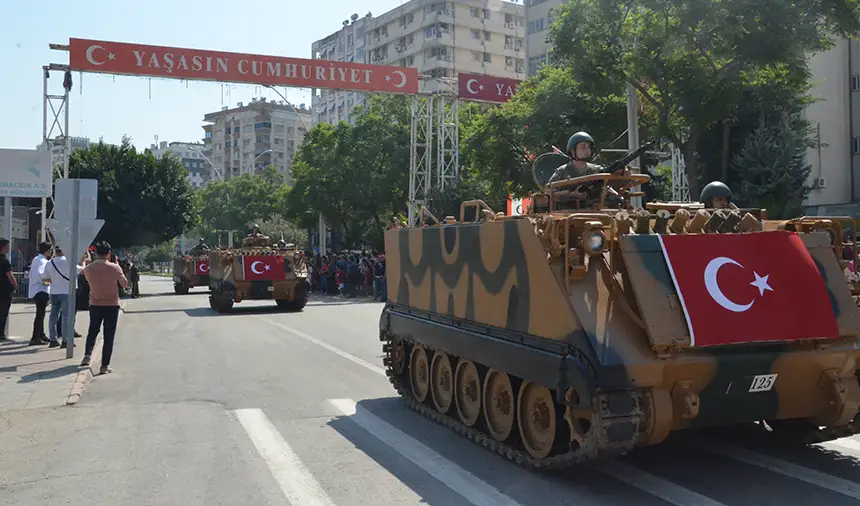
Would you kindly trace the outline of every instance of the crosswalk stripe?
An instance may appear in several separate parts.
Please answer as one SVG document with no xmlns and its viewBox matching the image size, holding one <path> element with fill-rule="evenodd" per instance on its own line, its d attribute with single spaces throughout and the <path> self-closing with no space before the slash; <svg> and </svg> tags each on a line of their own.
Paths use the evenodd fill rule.
<svg viewBox="0 0 860 506">
<path fill-rule="evenodd" d="M 294 506 L 334 506 L 334 504 L 310 472 L 280 434 L 265 414 L 259 409 L 241 409 L 233 411 L 244 428 L 257 450 L 268 466 L 271 472 L 289 501 Z"/>
<path fill-rule="evenodd" d="M 678 506 L 726 506 L 725 504 L 683 487 L 674 483 L 618 461 L 606 461 L 595 465 L 594 468 L 616 479 L 646 492 L 665 501 Z"/>
<path fill-rule="evenodd" d="M 824 447 L 824 448 L 836 451 L 841 451 L 848 450 L 856 453 L 860 453 L 860 441 L 852 438 L 842 438 L 836 440 L 818 444 L 814 446 Z"/>
<path fill-rule="evenodd" d="M 756 466 L 823 488 L 830 490 L 855 499 L 860 499 L 860 484 L 826 474 L 818 471 L 744 449 L 727 445 L 717 445 L 701 441 L 695 443 L 713 453 Z"/>
<path fill-rule="evenodd" d="M 474 505 L 479 506 L 520 506 L 520 504 L 470 473 L 404 433 L 355 403 L 352 399 L 330 399 L 329 402 L 340 412 L 369 433 L 390 447 Z"/>
<path fill-rule="evenodd" d="M 358 357 L 326 343 L 298 330 L 270 319 L 263 319 L 270 324 L 276 326 L 301 338 L 319 346 L 372 371 L 380 375 L 385 376 L 385 370 Z"/>
</svg>

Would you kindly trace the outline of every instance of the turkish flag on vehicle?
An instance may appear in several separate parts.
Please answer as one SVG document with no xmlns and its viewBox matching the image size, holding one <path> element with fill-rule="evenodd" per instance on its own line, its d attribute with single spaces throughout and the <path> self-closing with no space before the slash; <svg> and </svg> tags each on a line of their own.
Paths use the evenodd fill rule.
<svg viewBox="0 0 860 506">
<path fill-rule="evenodd" d="M 273 281 L 285 279 L 285 274 L 284 257 L 279 255 L 260 255 L 256 256 L 243 256 L 243 265 L 244 279 L 247 281 Z"/>
<path fill-rule="evenodd" d="M 209 275 L 209 262 L 205 260 L 200 260 L 196 262 L 196 267 L 195 269 L 196 275 Z"/>
<path fill-rule="evenodd" d="M 745 234 L 659 235 L 665 258 L 683 306 L 693 345 L 699 347 L 743 343 L 814 339 L 837 338 L 839 334 L 835 315 L 825 283 L 806 247 L 795 232 L 774 231 Z"/>
</svg>

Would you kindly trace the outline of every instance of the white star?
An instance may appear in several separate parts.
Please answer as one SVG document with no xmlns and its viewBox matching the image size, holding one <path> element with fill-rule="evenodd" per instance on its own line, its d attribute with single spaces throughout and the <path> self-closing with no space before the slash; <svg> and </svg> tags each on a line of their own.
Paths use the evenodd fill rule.
<svg viewBox="0 0 860 506">
<path fill-rule="evenodd" d="M 115 60 L 115 54 L 113 53 L 109 53 L 108 55 L 108 59 L 111 60 Z"/>
<path fill-rule="evenodd" d="M 749 284 L 758 288 L 760 292 L 760 297 L 766 290 L 775 291 L 769 286 L 768 281 L 769 275 L 764 276 L 760 276 L 757 272 L 754 272 L 755 280 Z"/>
<path fill-rule="evenodd" d="M 267 270 L 267 271 L 271 269 L 271 266 L 267 264 L 266 266 L 265 264 L 265 270 Z"/>
<path fill-rule="evenodd" d="M 479 91 L 483 91 L 484 90 L 484 86 L 483 85 L 479 85 Z"/>
<path fill-rule="evenodd" d="M 386 77 L 385 75 L 385 80 L 389 82 L 391 81 L 391 77 L 392 76 L 388 75 Z"/>
</svg>

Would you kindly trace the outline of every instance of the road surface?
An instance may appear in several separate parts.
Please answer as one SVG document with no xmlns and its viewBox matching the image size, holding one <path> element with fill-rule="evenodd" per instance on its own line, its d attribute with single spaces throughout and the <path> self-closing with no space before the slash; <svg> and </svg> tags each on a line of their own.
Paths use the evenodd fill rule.
<svg viewBox="0 0 860 506">
<path fill-rule="evenodd" d="M 334 299 L 313 299 L 301 314 L 277 313 L 273 303 L 242 302 L 231 315 L 218 315 L 209 309 L 204 288 L 195 288 L 186 296 L 173 295 L 170 278 L 143 277 L 141 299 L 129 300 L 120 322 L 111 375 L 95 377 L 77 405 L 53 409 L 0 412 L 0 503 L 20 505 L 86 504 L 91 505 L 416 505 L 685 505 L 816 505 L 843 506 L 860 504 L 860 442 L 856 438 L 805 448 L 775 448 L 751 436 L 685 436 L 607 463 L 547 474 L 526 471 L 407 409 L 395 395 L 383 371 L 377 329 L 381 303 Z"/>
</svg>

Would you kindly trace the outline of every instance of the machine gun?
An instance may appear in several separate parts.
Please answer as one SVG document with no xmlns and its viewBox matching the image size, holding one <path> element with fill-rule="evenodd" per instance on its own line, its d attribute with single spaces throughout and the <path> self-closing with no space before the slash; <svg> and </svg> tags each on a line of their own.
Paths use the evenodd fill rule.
<svg viewBox="0 0 860 506">
<path fill-rule="evenodd" d="M 606 168 L 605 172 L 612 173 L 626 166 L 627 164 L 643 155 L 654 143 L 653 141 L 649 141 L 639 147 L 635 150 L 614 161 Z"/>
</svg>

